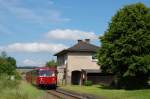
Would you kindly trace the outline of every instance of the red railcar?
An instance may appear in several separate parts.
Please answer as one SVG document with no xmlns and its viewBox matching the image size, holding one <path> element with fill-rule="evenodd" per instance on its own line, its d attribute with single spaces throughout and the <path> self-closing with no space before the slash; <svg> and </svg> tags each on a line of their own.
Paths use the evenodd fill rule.
<svg viewBox="0 0 150 99">
<path fill-rule="evenodd" d="M 57 84 L 57 73 L 56 68 L 42 67 L 38 68 L 37 68 L 31 71 L 26 73 L 26 80 L 32 84 L 38 86 L 39 87 L 43 87 L 41 86 L 46 87 L 52 86 L 50 87 L 56 88 Z"/>
</svg>

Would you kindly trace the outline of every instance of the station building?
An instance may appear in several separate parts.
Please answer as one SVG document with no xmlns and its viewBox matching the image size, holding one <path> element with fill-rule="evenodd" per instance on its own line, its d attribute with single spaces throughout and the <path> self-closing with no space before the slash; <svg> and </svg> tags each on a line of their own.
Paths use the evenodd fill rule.
<svg viewBox="0 0 150 99">
<path fill-rule="evenodd" d="M 100 66 L 97 64 L 96 53 L 99 48 L 99 47 L 90 43 L 90 39 L 86 39 L 84 40 L 78 40 L 77 44 L 67 49 L 65 49 L 55 54 L 56 57 L 57 55 L 57 59 L 58 67 L 57 65 L 58 77 L 58 83 L 63 84 L 73 84 L 82 85 L 85 80 L 90 80 L 94 83 L 105 82 L 105 76 L 104 78 L 102 72 L 101 74 Z"/>
</svg>

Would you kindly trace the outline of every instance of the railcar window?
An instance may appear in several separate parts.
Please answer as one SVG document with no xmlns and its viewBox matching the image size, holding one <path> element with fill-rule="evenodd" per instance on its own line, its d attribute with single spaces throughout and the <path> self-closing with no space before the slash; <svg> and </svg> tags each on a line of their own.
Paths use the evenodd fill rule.
<svg viewBox="0 0 150 99">
<path fill-rule="evenodd" d="M 55 71 L 44 70 L 40 70 L 39 72 L 39 76 L 45 76 L 43 77 L 48 76 L 53 76 L 54 72 Z"/>
</svg>

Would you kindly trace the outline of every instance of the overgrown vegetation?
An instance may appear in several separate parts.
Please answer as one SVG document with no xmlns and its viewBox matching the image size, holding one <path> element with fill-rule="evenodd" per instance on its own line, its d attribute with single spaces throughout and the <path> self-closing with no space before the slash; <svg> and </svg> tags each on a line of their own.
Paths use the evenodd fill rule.
<svg viewBox="0 0 150 99">
<path fill-rule="evenodd" d="M 21 77 L 19 73 L 16 70 L 16 61 L 13 57 L 7 56 L 8 55 L 4 52 L 2 52 L 0 56 L 0 99 L 41 99 L 41 97 L 43 94 L 43 92 L 35 88 L 29 84 L 25 83 L 26 82 L 21 81 Z"/>
<path fill-rule="evenodd" d="M 42 95 L 43 97 L 44 92 L 40 90 L 39 90 L 27 83 L 23 81 L 17 80 L 9 80 L 7 75 L 4 75 L 0 77 L 0 99 L 41 99 Z"/>
<path fill-rule="evenodd" d="M 128 5 L 119 10 L 112 18 L 107 31 L 105 32 L 104 36 L 100 37 L 101 43 L 101 47 L 98 52 L 98 63 L 101 67 L 102 71 L 106 73 L 111 73 L 115 74 L 115 78 L 113 85 L 118 88 L 126 88 L 131 89 L 136 88 L 140 88 L 144 86 L 147 86 L 148 82 L 148 78 L 150 73 L 150 8 L 146 7 L 145 5 L 141 3 L 137 3 L 137 4 Z"/>
<path fill-rule="evenodd" d="M 11 88 L 9 89 L 17 88 L 20 83 L 20 80 L 14 79 L 15 80 L 10 80 L 10 76 L 6 74 L 1 74 L 0 77 L 0 92 L 4 90 L 4 89 Z"/>
</svg>

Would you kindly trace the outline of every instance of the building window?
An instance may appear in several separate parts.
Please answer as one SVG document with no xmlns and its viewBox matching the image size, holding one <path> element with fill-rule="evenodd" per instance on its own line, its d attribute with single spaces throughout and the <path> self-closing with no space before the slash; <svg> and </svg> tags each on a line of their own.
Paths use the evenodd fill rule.
<svg viewBox="0 0 150 99">
<path fill-rule="evenodd" d="M 97 54 L 96 53 L 92 55 L 92 61 L 98 61 L 97 58 Z"/>
<path fill-rule="evenodd" d="M 58 66 L 63 66 L 67 64 L 67 60 L 65 56 L 61 56 L 57 58 Z"/>
<path fill-rule="evenodd" d="M 92 57 L 92 59 L 97 59 L 97 54 L 93 54 Z"/>
</svg>

